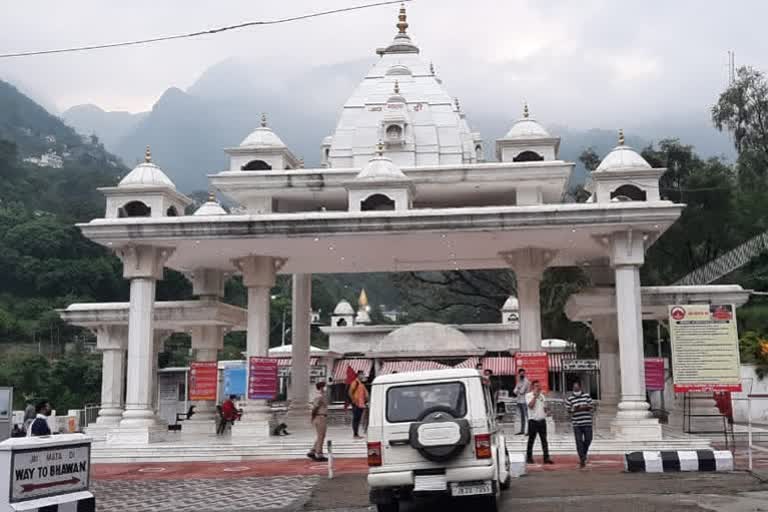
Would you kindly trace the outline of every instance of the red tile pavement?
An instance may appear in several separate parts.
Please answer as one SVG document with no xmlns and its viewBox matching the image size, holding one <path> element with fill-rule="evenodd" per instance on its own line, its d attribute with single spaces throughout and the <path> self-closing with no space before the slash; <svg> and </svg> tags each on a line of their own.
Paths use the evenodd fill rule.
<svg viewBox="0 0 768 512">
<path fill-rule="evenodd" d="M 306 460 L 296 459 L 294 460 L 260 460 L 236 462 L 176 462 L 143 464 L 137 463 L 93 464 L 92 477 L 97 480 L 171 480 L 204 479 L 231 479 L 251 477 L 307 475 L 327 475 L 327 464 Z M 555 465 L 541 465 L 541 457 L 535 457 L 537 464 L 527 466 L 528 472 L 578 470 L 578 459 L 574 456 L 554 457 Z M 623 471 L 623 460 L 620 455 L 597 455 L 591 458 L 586 471 Z M 345 458 L 334 460 L 334 470 L 335 474 L 363 474 L 367 472 L 367 461 L 361 458 Z"/>
</svg>

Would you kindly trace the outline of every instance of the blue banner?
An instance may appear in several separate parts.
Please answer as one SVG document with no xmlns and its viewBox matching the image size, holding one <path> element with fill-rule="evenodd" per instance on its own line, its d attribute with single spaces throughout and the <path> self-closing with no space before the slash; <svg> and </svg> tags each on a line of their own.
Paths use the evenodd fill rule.
<svg viewBox="0 0 768 512">
<path fill-rule="evenodd" d="M 224 370 L 224 392 L 225 398 L 231 395 L 236 395 L 239 397 L 245 396 L 246 392 L 246 369 L 244 365 L 241 367 L 226 367 Z"/>
</svg>

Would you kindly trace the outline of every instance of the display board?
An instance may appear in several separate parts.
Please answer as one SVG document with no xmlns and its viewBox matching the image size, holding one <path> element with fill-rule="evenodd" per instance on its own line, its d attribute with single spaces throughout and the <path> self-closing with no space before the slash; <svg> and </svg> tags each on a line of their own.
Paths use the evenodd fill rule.
<svg viewBox="0 0 768 512">
<path fill-rule="evenodd" d="M 11 457 L 10 480 L 10 494 L 9 499 L 11 503 L 87 490 L 89 486 L 90 464 L 90 443 L 80 443 L 61 446 L 14 450 Z"/>
<path fill-rule="evenodd" d="M 645 376 L 645 385 L 647 391 L 659 391 L 664 389 L 665 385 L 665 377 L 664 358 L 645 358 L 644 364 Z"/>
<path fill-rule="evenodd" d="M 226 367 L 224 370 L 224 389 L 223 396 L 228 397 L 234 395 L 241 397 L 246 396 L 247 372 L 245 366 L 232 367 Z"/>
<path fill-rule="evenodd" d="M 249 360 L 248 399 L 253 400 L 265 399 L 270 400 L 274 399 L 278 391 L 278 363 L 276 359 L 252 357 Z"/>
<path fill-rule="evenodd" d="M 516 375 L 520 368 L 526 369 L 526 378 L 531 382 L 538 380 L 544 393 L 549 391 L 549 367 L 548 354 L 545 352 L 517 352 L 515 355 L 515 369 Z"/>
<path fill-rule="evenodd" d="M 191 363 L 189 375 L 189 400 L 194 401 L 214 401 L 217 399 L 218 377 L 218 363 L 215 361 L 197 361 Z"/>
<path fill-rule="evenodd" d="M 672 350 L 673 383 L 675 392 L 686 392 L 741 391 L 739 346 L 735 313 L 735 307 L 731 305 L 669 305 L 669 321 Z"/>
<path fill-rule="evenodd" d="M 597 360 L 593 359 L 575 359 L 571 360 L 564 360 L 562 363 L 562 367 L 563 371 L 573 372 L 588 371 L 597 371 L 599 368 L 599 364 Z"/>
</svg>

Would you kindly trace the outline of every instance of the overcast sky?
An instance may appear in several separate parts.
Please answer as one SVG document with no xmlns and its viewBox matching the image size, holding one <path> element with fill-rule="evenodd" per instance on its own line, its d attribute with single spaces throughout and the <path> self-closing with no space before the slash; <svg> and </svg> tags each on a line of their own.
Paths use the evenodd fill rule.
<svg viewBox="0 0 768 512">
<path fill-rule="evenodd" d="M 708 109 L 727 82 L 727 50 L 735 50 L 737 62 L 768 70 L 768 42 L 764 30 L 768 1 L 726 2 L 719 0 L 647 0 L 641 3 L 610 0 L 417 0 L 408 4 L 409 31 L 443 78 L 451 94 L 460 96 L 465 110 L 518 112 L 524 98 L 539 119 L 581 128 L 640 124 L 672 117 L 708 118 Z M 373 50 L 391 40 L 395 32 L 397 5 L 276 26 L 258 27 L 195 39 L 63 55 L 0 59 L 0 75 L 58 111 L 80 103 L 94 103 L 107 110 L 147 111 L 167 87 L 189 88 L 207 67 L 233 56 L 268 62 L 262 71 L 267 74 L 373 57 Z M 279 2 L 240 0 L 217 2 L 198 0 L 133 0 L 129 3 L 99 0 L 35 1 L 0 0 L 0 53 L 119 41 L 192 31 L 253 20 L 263 20 L 364 3 L 360 0 L 294 0 Z"/>
</svg>

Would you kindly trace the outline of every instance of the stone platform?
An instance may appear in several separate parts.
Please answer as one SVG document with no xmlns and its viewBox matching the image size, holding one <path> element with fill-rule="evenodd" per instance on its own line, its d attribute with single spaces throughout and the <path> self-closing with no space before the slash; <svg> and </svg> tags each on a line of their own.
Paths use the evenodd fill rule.
<svg viewBox="0 0 768 512">
<path fill-rule="evenodd" d="M 122 445 L 93 442 L 92 457 L 94 463 L 192 462 L 197 461 L 232 461 L 288 459 L 304 458 L 313 440 L 313 433 L 308 430 L 300 430 L 289 436 L 247 440 L 239 439 L 233 440 L 231 436 L 195 435 L 182 436 L 178 433 L 168 433 L 168 441 L 149 445 Z M 631 451 L 656 450 L 686 450 L 709 449 L 713 443 L 723 439 L 694 436 L 681 433 L 678 429 L 665 428 L 663 441 L 634 441 L 616 438 L 608 431 L 597 431 L 590 452 L 594 454 L 621 454 Z M 364 458 L 366 454 L 366 440 L 352 440 L 351 429 L 343 427 L 330 427 L 327 438 L 332 440 L 334 455 L 340 458 Z M 575 442 L 570 432 L 561 432 L 549 436 L 550 451 L 554 454 L 575 454 Z M 524 453 L 528 437 L 514 435 L 514 429 L 507 429 L 508 450 L 513 453 Z M 540 445 L 537 439 L 535 453 L 540 454 Z"/>
</svg>

